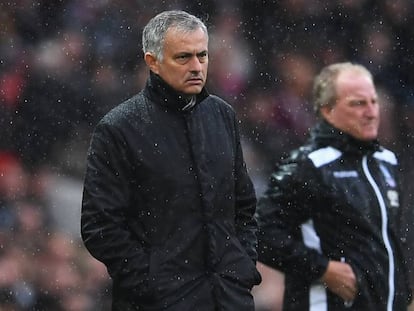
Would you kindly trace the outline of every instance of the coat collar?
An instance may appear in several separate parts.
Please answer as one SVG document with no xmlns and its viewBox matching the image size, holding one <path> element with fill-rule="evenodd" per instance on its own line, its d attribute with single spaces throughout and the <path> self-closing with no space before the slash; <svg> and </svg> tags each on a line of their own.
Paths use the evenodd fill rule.
<svg viewBox="0 0 414 311">
<path fill-rule="evenodd" d="M 380 144 L 378 140 L 366 141 L 362 141 L 355 138 L 350 135 L 343 132 L 339 130 L 330 124 L 325 120 L 321 120 L 311 131 L 311 140 L 319 146 L 322 147 L 327 146 L 331 146 L 336 148 L 345 152 L 361 154 L 372 153 L 381 149 Z"/>
<path fill-rule="evenodd" d="M 144 89 L 144 94 L 152 101 L 160 104 L 167 107 L 173 108 L 177 110 L 181 110 L 189 104 L 189 99 L 182 94 L 176 91 L 169 85 L 158 75 L 150 71 L 150 75 L 147 81 L 146 85 Z M 204 87 L 201 92 L 195 96 L 196 101 L 195 104 L 196 105 L 210 95 Z"/>
</svg>

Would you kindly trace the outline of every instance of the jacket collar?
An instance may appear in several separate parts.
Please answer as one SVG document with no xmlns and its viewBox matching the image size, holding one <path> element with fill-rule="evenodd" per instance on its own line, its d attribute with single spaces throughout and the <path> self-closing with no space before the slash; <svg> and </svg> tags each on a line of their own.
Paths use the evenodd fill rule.
<svg viewBox="0 0 414 311">
<path fill-rule="evenodd" d="M 150 71 L 150 75 L 147 81 L 146 85 L 144 89 L 144 94 L 152 101 L 167 107 L 173 108 L 177 110 L 181 110 L 189 104 L 190 99 L 186 96 L 180 93 L 175 90 L 169 85 L 158 75 Z M 204 87 L 201 92 L 195 96 L 195 101 L 195 105 L 196 105 L 210 95 Z"/>
<path fill-rule="evenodd" d="M 344 152 L 349 153 L 363 154 L 372 153 L 381 149 L 380 144 L 378 140 L 367 141 L 363 141 L 359 140 L 344 132 L 339 130 L 330 124 L 325 120 L 321 120 L 311 131 L 311 139 L 316 145 L 320 147 L 331 146 L 340 150 Z"/>
</svg>

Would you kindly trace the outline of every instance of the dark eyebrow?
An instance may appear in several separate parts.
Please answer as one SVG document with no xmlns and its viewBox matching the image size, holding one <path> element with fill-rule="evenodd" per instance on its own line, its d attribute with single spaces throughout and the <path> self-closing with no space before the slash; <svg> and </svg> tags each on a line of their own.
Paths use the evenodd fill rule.
<svg viewBox="0 0 414 311">
<path fill-rule="evenodd" d="M 208 52 L 209 51 L 206 50 L 202 51 L 196 54 L 198 56 L 203 56 L 208 54 Z"/>
<path fill-rule="evenodd" d="M 178 53 L 174 56 L 175 58 L 188 57 L 192 56 L 192 53 L 184 52 L 180 52 Z"/>
</svg>

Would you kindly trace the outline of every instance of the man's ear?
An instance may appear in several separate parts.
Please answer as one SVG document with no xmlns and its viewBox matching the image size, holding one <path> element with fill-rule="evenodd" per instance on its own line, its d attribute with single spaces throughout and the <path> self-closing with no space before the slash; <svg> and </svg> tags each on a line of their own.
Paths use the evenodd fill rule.
<svg viewBox="0 0 414 311">
<path fill-rule="evenodd" d="M 150 69 L 152 71 L 157 74 L 159 73 L 158 68 L 158 61 L 155 56 L 151 53 L 148 52 L 144 54 L 144 59 L 147 65 Z"/>
<path fill-rule="evenodd" d="M 324 119 L 329 121 L 331 117 L 331 112 L 333 111 L 334 107 L 331 105 L 325 105 L 320 108 L 320 114 Z"/>
</svg>

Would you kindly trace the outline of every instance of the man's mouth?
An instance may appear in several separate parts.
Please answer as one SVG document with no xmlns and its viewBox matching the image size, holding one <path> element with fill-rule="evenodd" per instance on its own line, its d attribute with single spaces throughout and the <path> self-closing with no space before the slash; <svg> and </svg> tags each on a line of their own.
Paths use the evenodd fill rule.
<svg viewBox="0 0 414 311">
<path fill-rule="evenodd" d="M 187 82 L 194 83 L 202 83 L 203 81 L 203 79 L 201 78 L 191 78 L 187 80 Z"/>
</svg>

